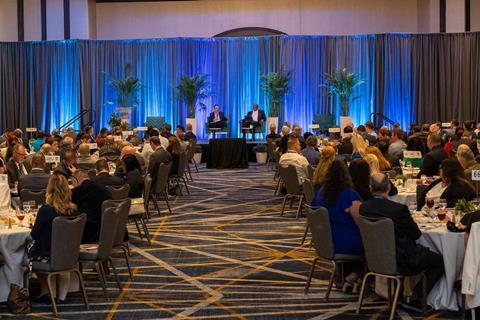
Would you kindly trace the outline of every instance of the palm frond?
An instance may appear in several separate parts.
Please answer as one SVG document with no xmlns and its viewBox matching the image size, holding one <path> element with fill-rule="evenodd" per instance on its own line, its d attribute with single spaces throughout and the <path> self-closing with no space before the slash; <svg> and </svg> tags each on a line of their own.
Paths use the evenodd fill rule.
<svg viewBox="0 0 480 320">
<path fill-rule="evenodd" d="M 337 70 L 331 74 L 325 74 L 325 83 L 320 85 L 326 88 L 326 95 L 329 96 L 337 97 L 341 104 L 342 112 L 344 116 L 348 115 L 349 109 L 349 101 L 358 99 L 358 96 L 353 98 L 351 97 L 356 87 L 357 87 L 365 82 L 360 77 L 358 74 L 348 72 L 346 68 L 342 68 Z"/>
</svg>

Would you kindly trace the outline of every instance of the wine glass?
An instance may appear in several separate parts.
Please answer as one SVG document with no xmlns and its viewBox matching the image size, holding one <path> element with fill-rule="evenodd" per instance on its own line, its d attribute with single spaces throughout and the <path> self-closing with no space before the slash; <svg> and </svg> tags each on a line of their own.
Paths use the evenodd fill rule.
<svg viewBox="0 0 480 320">
<path fill-rule="evenodd" d="M 441 199 L 438 200 L 438 204 L 440 208 L 440 209 L 445 210 L 447 206 L 447 202 L 446 199 L 439 198 Z"/>
<path fill-rule="evenodd" d="M 408 203 L 408 207 L 410 211 L 412 214 L 415 213 L 416 209 L 417 209 L 417 205 L 416 202 L 413 201 Z"/>
<path fill-rule="evenodd" d="M 30 201 L 26 201 L 24 202 L 23 203 L 23 210 L 25 214 L 28 214 L 30 212 L 31 208 L 31 203 Z"/>
<path fill-rule="evenodd" d="M 433 198 L 429 197 L 427 197 L 426 200 L 426 204 L 429 209 L 432 209 L 434 207 L 435 201 Z"/>
<path fill-rule="evenodd" d="M 25 212 L 21 210 L 18 210 L 16 213 L 16 217 L 18 218 L 19 222 L 20 226 L 21 225 L 23 221 L 25 216 L 28 212 L 25 211 Z M 29 208 L 31 207 L 29 206 L 28 206 Z"/>
</svg>

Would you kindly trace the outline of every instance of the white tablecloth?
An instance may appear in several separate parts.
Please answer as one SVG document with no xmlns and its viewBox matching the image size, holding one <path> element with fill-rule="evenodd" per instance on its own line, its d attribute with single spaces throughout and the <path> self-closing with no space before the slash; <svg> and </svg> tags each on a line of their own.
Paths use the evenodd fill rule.
<svg viewBox="0 0 480 320">
<path fill-rule="evenodd" d="M 422 237 L 417 241 L 422 245 L 443 256 L 444 261 L 445 273 L 430 292 L 426 302 L 436 310 L 459 310 L 461 298 L 458 291 L 454 289 L 455 281 L 461 279 L 465 252 L 464 237 L 464 233 L 457 233 L 449 232 L 444 224 L 434 229 L 426 230 L 422 230 Z"/>
<path fill-rule="evenodd" d="M 11 203 L 11 199 L 10 188 L 8 184 L 9 183 L 0 183 L 0 210 L 6 210 L 9 208 L 10 208 Z"/>
<path fill-rule="evenodd" d="M 0 251 L 5 258 L 5 265 L 0 268 L 0 302 L 6 301 L 10 290 L 10 284 L 14 283 L 23 287 L 23 269 L 22 264 L 25 252 L 25 242 L 30 236 L 30 229 L 22 227 L 14 227 L 11 229 L 0 229 Z"/>
<path fill-rule="evenodd" d="M 389 197 L 392 201 L 406 205 L 407 205 L 411 202 L 416 202 L 416 192 L 399 192 L 397 195 Z"/>
</svg>

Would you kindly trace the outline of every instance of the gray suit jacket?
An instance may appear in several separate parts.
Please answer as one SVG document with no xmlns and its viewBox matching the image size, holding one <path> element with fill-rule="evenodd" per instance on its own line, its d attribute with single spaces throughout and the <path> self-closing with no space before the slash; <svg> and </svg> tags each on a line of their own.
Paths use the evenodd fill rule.
<svg viewBox="0 0 480 320">
<path fill-rule="evenodd" d="M 77 159 L 77 167 L 80 169 L 89 171 L 88 170 L 96 169 L 95 168 L 95 164 L 97 160 L 97 159 L 89 155 L 79 155 Z"/>
<path fill-rule="evenodd" d="M 153 181 L 156 181 L 156 177 L 158 172 L 158 168 L 161 163 L 165 163 L 166 164 L 170 163 L 171 159 L 171 157 L 170 153 L 161 147 L 158 147 L 155 151 L 155 152 L 151 154 L 148 168 L 148 172 L 152 177 Z"/>
<path fill-rule="evenodd" d="M 6 165 L 9 185 L 12 187 L 14 184 L 14 182 L 19 181 L 20 177 L 20 173 L 16 164 L 13 158 L 11 158 L 7 163 Z M 31 168 L 28 163 L 27 164 L 24 160 L 23 165 L 28 173 L 29 172 Z"/>
</svg>

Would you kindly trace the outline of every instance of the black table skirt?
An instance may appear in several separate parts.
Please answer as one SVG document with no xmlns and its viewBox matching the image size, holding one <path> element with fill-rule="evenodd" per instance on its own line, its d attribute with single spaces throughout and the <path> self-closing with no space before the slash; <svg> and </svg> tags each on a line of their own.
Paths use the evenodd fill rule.
<svg viewBox="0 0 480 320">
<path fill-rule="evenodd" d="M 230 138 L 223 139 L 209 139 L 209 147 L 207 161 L 207 168 L 216 168 L 220 169 L 227 168 L 248 168 L 249 165 L 248 160 L 248 153 L 246 139 Z"/>
</svg>

